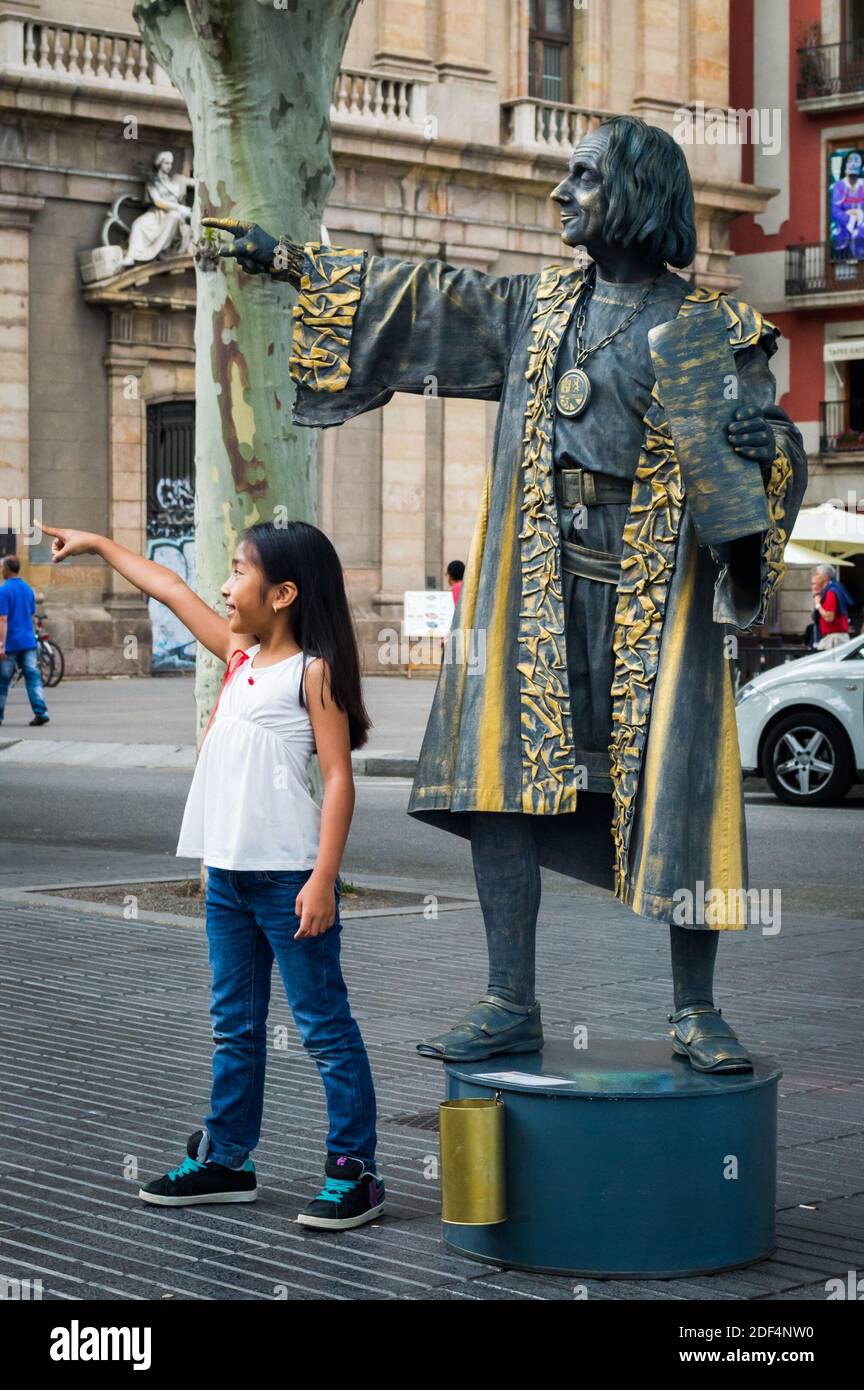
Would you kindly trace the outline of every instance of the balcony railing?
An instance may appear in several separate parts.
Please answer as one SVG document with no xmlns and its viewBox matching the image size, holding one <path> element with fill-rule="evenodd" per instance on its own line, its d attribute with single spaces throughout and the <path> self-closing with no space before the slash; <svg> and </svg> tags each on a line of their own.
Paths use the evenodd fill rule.
<svg viewBox="0 0 864 1390">
<path fill-rule="evenodd" d="M 97 28 L 6 14 L 0 16 L 0 79 L 39 90 L 82 94 L 115 95 L 182 107 L 184 101 L 166 73 L 151 56 L 140 36 Z M 355 69 L 341 69 L 334 83 L 330 116 L 335 126 L 349 124 L 427 135 L 426 81 Z"/>
<path fill-rule="evenodd" d="M 864 291 L 864 260 L 857 259 L 848 252 L 839 251 L 829 242 L 820 242 L 786 247 L 785 282 L 786 295 L 803 295 L 826 294 L 847 291 Z"/>
<path fill-rule="evenodd" d="M 387 75 L 380 72 L 342 68 L 337 76 L 332 93 L 331 118 L 335 123 L 350 122 L 368 123 L 378 128 L 386 127 L 424 133 L 427 111 L 426 94 L 429 83 L 412 79 Z"/>
<path fill-rule="evenodd" d="M 847 451 L 864 452 L 864 398 L 820 402 L 820 451 L 826 453 L 837 453 Z"/>
<path fill-rule="evenodd" d="M 167 75 L 150 55 L 140 36 L 40 19 L 31 21 L 15 15 L 1 15 L 0 20 L 0 76 L 17 78 L 27 85 L 58 90 L 90 91 L 164 98 L 178 105 L 183 102 Z"/>
<path fill-rule="evenodd" d="M 804 100 L 864 92 L 864 40 L 860 38 L 839 43 L 802 48 L 797 51 L 798 61 L 798 72 L 796 93 L 798 100 Z"/>
<path fill-rule="evenodd" d="M 592 108 L 561 104 L 533 98 L 524 98 L 502 103 L 502 141 L 506 145 L 569 155 L 582 137 L 595 128 L 612 113 Z"/>
</svg>

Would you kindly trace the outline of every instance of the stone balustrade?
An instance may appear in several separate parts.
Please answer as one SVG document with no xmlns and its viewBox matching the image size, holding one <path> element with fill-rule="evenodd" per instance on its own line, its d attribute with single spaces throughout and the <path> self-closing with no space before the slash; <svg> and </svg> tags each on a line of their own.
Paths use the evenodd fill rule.
<svg viewBox="0 0 864 1390">
<path fill-rule="evenodd" d="M 427 104 L 426 99 L 428 83 L 417 79 L 389 75 L 376 71 L 342 68 L 338 74 L 334 84 L 331 108 L 331 118 L 334 124 L 347 123 L 359 123 L 423 133 L 427 116 Z"/>
<path fill-rule="evenodd" d="M 85 26 L 66 24 L 41 18 L 28 19 L 21 16 L 0 14 L 0 80 L 18 79 L 21 84 L 67 92 L 99 92 L 161 100 L 173 105 L 182 105 L 182 99 L 168 77 L 151 56 L 140 36 Z"/>
<path fill-rule="evenodd" d="M 0 15 L 0 81 L 61 93 L 134 96 L 145 101 L 183 107 L 181 96 L 138 35 L 9 14 Z M 338 73 L 332 93 L 331 118 L 334 125 L 356 125 L 424 134 L 427 113 L 426 94 L 428 82 L 379 72 L 345 68 Z"/>
<path fill-rule="evenodd" d="M 504 145 L 524 149 L 530 149 L 568 156 L 580 139 L 613 113 L 580 106 L 561 104 L 534 98 L 520 98 L 502 104 L 503 131 L 502 138 Z"/>
</svg>

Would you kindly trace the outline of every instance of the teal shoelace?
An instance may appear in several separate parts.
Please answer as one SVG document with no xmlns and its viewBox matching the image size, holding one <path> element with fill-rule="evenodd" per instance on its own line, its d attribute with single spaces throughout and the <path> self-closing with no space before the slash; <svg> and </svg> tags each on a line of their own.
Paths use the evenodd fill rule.
<svg viewBox="0 0 864 1390">
<path fill-rule="evenodd" d="M 357 1182 L 353 1180 L 344 1180 L 328 1177 L 324 1187 L 318 1195 L 317 1200 L 338 1202 L 345 1195 L 357 1187 Z"/>
<path fill-rule="evenodd" d="M 202 1171 L 205 1166 L 189 1156 L 187 1156 L 179 1167 L 169 1171 L 167 1175 L 170 1181 L 175 1181 L 182 1177 L 197 1171 Z"/>
</svg>

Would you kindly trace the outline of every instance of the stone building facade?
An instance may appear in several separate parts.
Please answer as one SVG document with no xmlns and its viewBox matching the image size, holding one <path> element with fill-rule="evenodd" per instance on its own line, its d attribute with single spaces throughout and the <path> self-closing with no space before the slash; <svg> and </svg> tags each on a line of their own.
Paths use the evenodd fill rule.
<svg viewBox="0 0 864 1390">
<path fill-rule="evenodd" d="M 128 0 L 22 0 L 0 9 L 0 436 L 1 548 L 18 547 L 26 579 L 45 594 L 46 608 L 73 675 L 153 670 L 151 634 L 158 626 L 165 665 L 183 666 L 194 651 L 134 589 L 87 556 L 53 569 L 44 546 L 23 544 L 15 517 L 38 507 L 44 520 L 107 532 L 124 544 L 191 570 L 193 551 L 183 531 L 193 414 L 195 270 L 186 252 L 83 283 L 80 259 L 99 244 L 106 213 L 116 203 L 121 216 L 142 194 L 144 172 L 161 150 L 172 151 L 176 169 L 191 173 L 191 136 L 182 100 L 139 42 Z M 738 214 L 764 212 L 772 192 L 741 179 L 741 147 L 699 139 L 700 111 L 729 105 L 728 5 L 711 0 L 471 0 L 363 0 L 357 12 L 334 93 L 331 113 L 336 181 L 325 218 L 330 241 L 409 259 L 431 256 L 497 274 L 528 272 L 571 253 L 561 243 L 550 191 L 560 181 L 573 143 L 608 114 L 630 112 L 670 129 L 685 106 L 693 113 L 695 137 L 686 147 L 696 193 L 699 248 L 690 274 L 702 285 L 735 291 L 739 283 L 730 251 L 730 224 Z M 388 406 L 319 436 L 319 520 L 341 555 L 370 670 L 378 660 L 378 633 L 399 622 L 404 590 L 443 586 L 447 561 L 466 556 L 494 426 L 495 404 L 397 394 Z"/>
</svg>

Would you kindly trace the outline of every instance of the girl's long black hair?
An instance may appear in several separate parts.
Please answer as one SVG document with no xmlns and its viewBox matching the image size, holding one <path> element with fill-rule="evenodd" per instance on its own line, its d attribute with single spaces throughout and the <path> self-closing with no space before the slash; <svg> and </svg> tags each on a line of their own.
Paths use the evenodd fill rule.
<svg viewBox="0 0 864 1390">
<path fill-rule="evenodd" d="M 276 585 L 289 581 L 297 586 L 297 596 L 291 607 L 292 634 L 301 650 L 311 658 L 320 657 L 327 662 L 330 673 L 330 692 L 336 705 L 348 715 L 351 750 L 359 748 L 366 744 L 371 723 L 362 698 L 359 653 L 345 588 L 342 568 L 337 552 L 328 537 L 316 527 L 303 521 L 290 520 L 277 526 L 272 522 L 259 522 L 243 531 L 238 540 L 253 549 L 255 559 L 269 584 Z M 303 679 L 301 674 L 300 703 L 305 708 Z"/>
</svg>

